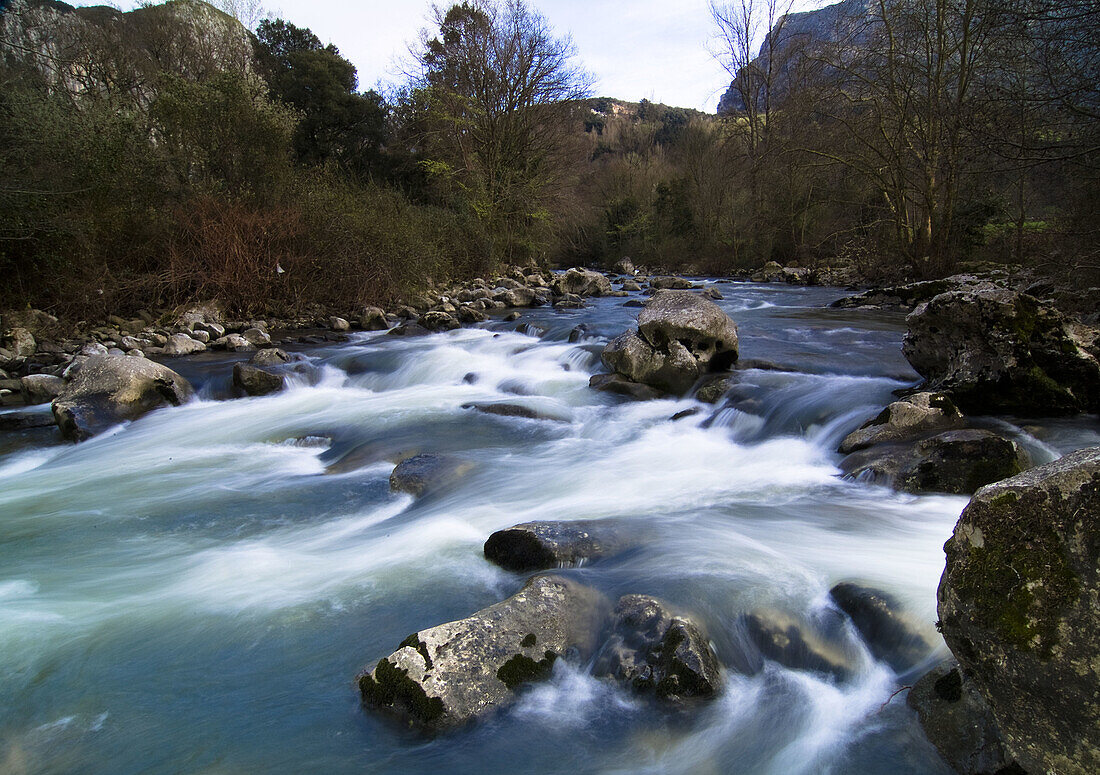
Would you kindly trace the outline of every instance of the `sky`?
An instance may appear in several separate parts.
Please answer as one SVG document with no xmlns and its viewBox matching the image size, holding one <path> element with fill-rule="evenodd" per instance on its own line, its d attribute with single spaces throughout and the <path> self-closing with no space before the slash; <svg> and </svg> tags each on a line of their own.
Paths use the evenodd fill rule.
<svg viewBox="0 0 1100 775">
<path fill-rule="evenodd" d="M 716 49 L 715 30 L 710 16 L 709 0 L 529 0 L 561 35 L 571 35 L 582 65 L 594 78 L 594 96 L 608 96 L 635 102 L 641 99 L 713 112 L 720 98 L 731 78 L 711 53 Z M 333 43 L 359 70 L 360 88 L 367 89 L 401 81 L 401 61 L 407 58 L 408 46 L 428 24 L 430 1 L 424 0 L 261 0 L 269 15 L 278 16 L 298 26 L 309 27 L 326 43 Z M 795 0 L 797 10 L 826 5 L 828 0 Z M 73 5 L 105 4 L 94 0 L 68 0 Z M 124 1 L 112 3 L 127 11 L 138 3 Z"/>
</svg>

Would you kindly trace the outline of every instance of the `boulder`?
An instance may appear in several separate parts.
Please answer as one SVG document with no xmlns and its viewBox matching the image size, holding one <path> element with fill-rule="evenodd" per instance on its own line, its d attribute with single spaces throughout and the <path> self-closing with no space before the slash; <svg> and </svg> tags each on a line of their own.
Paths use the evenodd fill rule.
<svg viewBox="0 0 1100 775">
<path fill-rule="evenodd" d="M 895 671 L 901 673 L 917 665 L 931 653 L 933 648 L 914 624 L 903 614 L 897 601 L 886 592 L 852 583 L 841 583 L 830 589 L 830 596 L 841 610 L 849 616 L 875 658 L 885 662 Z"/>
<path fill-rule="evenodd" d="M 194 394 L 192 387 L 183 377 L 164 366 L 144 358 L 121 356 L 101 355 L 88 358 L 67 380 L 60 395 L 53 401 L 52 410 L 63 437 L 77 441 L 84 440 L 114 424 L 138 418 L 150 411 L 165 406 L 177 406 L 189 400 Z"/>
<path fill-rule="evenodd" d="M 23 377 L 21 381 L 22 392 L 25 402 L 29 405 L 36 405 L 50 403 L 61 393 L 64 383 L 62 378 L 52 375 L 36 374 Z"/>
<path fill-rule="evenodd" d="M 641 286 L 637 282 L 630 280 L 623 282 L 621 286 L 621 291 L 632 292 L 637 292 L 641 291 Z"/>
<path fill-rule="evenodd" d="M 206 345 L 201 342 L 191 338 L 185 334 L 180 333 L 169 336 L 167 344 L 164 347 L 164 354 L 168 356 L 183 356 L 206 350 Z"/>
<path fill-rule="evenodd" d="M 405 337 L 410 338 L 430 335 L 432 332 L 423 326 L 416 323 L 408 322 L 397 326 L 389 330 L 387 334 L 389 336 Z"/>
<path fill-rule="evenodd" d="M 1012 413 L 1026 415 L 1052 415 L 1100 410 L 1100 363 L 1059 312 L 1028 295 L 994 288 L 945 292 L 918 307 L 907 319 L 909 329 L 904 342 L 904 354 L 925 380 L 928 389 L 945 392 L 965 411 L 972 413 Z"/>
<path fill-rule="evenodd" d="M 881 413 L 847 436 L 838 448 L 839 453 L 848 454 L 880 443 L 904 441 L 934 432 L 960 427 L 964 423 L 962 414 L 948 397 L 938 393 L 922 392 L 890 404 Z"/>
<path fill-rule="evenodd" d="M 1024 774 L 1022 769 L 1012 769 L 1014 761 L 1007 749 L 989 707 L 974 685 L 973 681 L 965 676 L 955 661 L 951 660 L 934 668 L 917 681 L 908 694 L 907 703 L 916 713 L 927 737 L 948 764 L 961 775 Z"/>
<path fill-rule="evenodd" d="M 627 397 L 637 400 L 648 400 L 659 398 L 663 393 L 652 387 L 628 380 L 616 374 L 597 374 L 590 378 L 589 386 L 594 389 Z"/>
<path fill-rule="evenodd" d="M 407 637 L 396 651 L 356 677 L 364 705 L 390 712 L 414 725 L 431 730 L 454 727 L 484 716 L 510 702 L 525 684 L 549 678 L 555 661 L 565 657 L 582 663 L 592 655 L 609 606 L 605 598 L 595 590 L 558 576 L 542 576 L 531 579 L 517 594 L 467 618 L 423 630 Z"/>
<path fill-rule="evenodd" d="M 777 262 L 773 261 L 768 261 L 760 270 L 753 274 L 751 278 L 753 282 L 785 282 L 784 267 Z"/>
<path fill-rule="evenodd" d="M 333 316 L 329 318 L 329 328 L 334 331 L 343 332 L 350 330 L 350 324 L 348 320 L 337 316 Z"/>
<path fill-rule="evenodd" d="M 403 492 L 418 496 L 456 481 L 471 470 L 473 466 L 470 462 L 444 455 L 428 454 L 420 454 L 403 461 L 396 466 L 389 479 L 391 489 L 396 492 Z"/>
<path fill-rule="evenodd" d="M 484 545 L 484 555 L 490 561 L 508 570 L 520 572 L 578 566 L 621 550 L 626 543 L 609 522 L 583 520 L 570 522 L 531 522 L 521 524 L 493 533 Z"/>
<path fill-rule="evenodd" d="M 220 338 L 212 343 L 212 347 L 225 349 L 232 352 L 242 352 L 254 350 L 257 347 L 240 335 L 233 333 Z"/>
<path fill-rule="evenodd" d="M 6 432 L 11 431 L 20 431 L 38 428 L 49 427 L 55 425 L 53 414 L 40 411 L 27 410 L 25 411 L 8 411 L 0 412 L 0 431 Z"/>
<path fill-rule="evenodd" d="M 649 279 L 649 287 L 654 290 L 685 290 L 695 288 L 695 284 L 685 278 L 674 276 L 655 276 Z"/>
<path fill-rule="evenodd" d="M 447 313 L 438 311 L 428 311 L 421 317 L 419 322 L 422 327 L 432 332 L 440 332 L 454 330 L 461 327 L 461 323 L 453 316 Z"/>
<path fill-rule="evenodd" d="M 1100 447 L 1091 447 L 979 490 L 963 512 L 946 547 L 947 562 L 938 590 L 940 625 L 948 646 L 987 702 L 1010 750 L 1025 771 L 1083 775 L 1100 772 L 1100 660 L 1097 656 L 1100 625 Z"/>
<path fill-rule="evenodd" d="M 360 327 L 366 331 L 385 330 L 390 327 L 383 310 L 377 307 L 371 306 L 363 307 L 360 317 Z"/>
<path fill-rule="evenodd" d="M 722 672 L 717 658 L 703 629 L 692 618 L 672 615 L 666 603 L 650 596 L 633 594 L 621 597 L 614 610 L 611 634 L 595 661 L 593 672 L 598 677 L 606 676 L 625 683 L 640 692 L 654 692 L 661 700 L 682 701 L 697 698 L 711 698 L 718 694 L 722 685 Z"/>
<path fill-rule="evenodd" d="M 251 327 L 241 332 L 240 336 L 254 347 L 259 348 L 267 346 L 271 344 L 271 337 L 266 331 L 259 327 Z"/>
<path fill-rule="evenodd" d="M 554 300 L 553 307 L 560 309 L 577 309 L 585 307 L 585 303 L 582 297 L 578 295 L 570 293 L 566 293 Z"/>
<path fill-rule="evenodd" d="M 1017 443 L 987 430 L 969 429 L 946 432 L 910 443 L 883 443 L 848 455 L 838 465 L 847 477 L 884 484 L 906 492 L 939 492 L 969 495 L 982 486 L 1017 474 L 1027 466 L 1026 455 Z"/>
<path fill-rule="evenodd" d="M 250 396 L 258 396 L 267 395 L 282 390 L 285 385 L 285 376 L 281 368 L 292 361 L 290 356 L 279 348 L 265 348 L 257 352 L 248 363 L 236 363 L 233 372 L 233 384 L 235 389 Z"/>
<path fill-rule="evenodd" d="M 564 296 L 570 294 L 577 296 L 600 296 L 611 292 L 612 288 L 609 279 L 602 274 L 593 270 L 578 268 L 572 268 L 554 277 L 550 287 L 556 295 Z"/>
<path fill-rule="evenodd" d="M 637 270 L 631 259 L 628 257 L 624 257 L 615 263 L 613 270 L 619 274 L 630 275 L 634 275 Z"/>
<path fill-rule="evenodd" d="M 12 328 L 4 340 L 6 344 L 6 349 L 11 352 L 13 358 L 27 358 L 31 356 L 36 352 L 37 346 L 35 338 L 27 328 L 19 327 Z"/>
<path fill-rule="evenodd" d="M 681 394 L 687 391 L 702 374 L 726 369 L 736 361 L 738 353 L 737 325 L 712 301 L 687 291 L 662 291 L 652 297 L 639 315 L 637 332 L 628 332 L 616 338 L 603 350 L 603 361 L 611 370 L 628 379 L 671 393 Z"/>
</svg>

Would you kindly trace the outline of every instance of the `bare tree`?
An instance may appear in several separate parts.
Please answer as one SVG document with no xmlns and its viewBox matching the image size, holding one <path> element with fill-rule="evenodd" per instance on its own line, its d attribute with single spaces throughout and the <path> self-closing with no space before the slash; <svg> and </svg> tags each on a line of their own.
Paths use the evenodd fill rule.
<svg viewBox="0 0 1100 775">
<path fill-rule="evenodd" d="M 415 54 L 421 70 L 414 84 L 421 107 L 418 133 L 427 155 L 426 167 L 438 179 L 453 184 L 486 227 L 501 256 L 510 256 L 530 238 L 536 225 L 548 223 L 554 199 L 565 194 L 562 188 L 569 166 L 564 151 L 574 133 L 575 103 L 589 92 L 587 76 L 573 62 L 576 50 L 569 39 L 555 36 L 547 20 L 521 0 L 476 0 L 433 11 L 437 35 L 424 34 Z"/>
</svg>

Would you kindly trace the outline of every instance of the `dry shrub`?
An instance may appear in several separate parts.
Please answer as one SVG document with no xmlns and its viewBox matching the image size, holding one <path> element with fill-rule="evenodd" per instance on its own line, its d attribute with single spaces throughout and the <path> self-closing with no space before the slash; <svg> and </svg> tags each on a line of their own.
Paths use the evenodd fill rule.
<svg viewBox="0 0 1100 775">
<path fill-rule="evenodd" d="M 278 293 L 281 265 L 293 262 L 303 230 L 301 215 L 294 209 L 286 207 L 260 209 L 243 203 L 203 196 L 190 200 L 176 212 L 174 232 L 168 247 L 167 280 L 173 302 L 195 299 L 219 299 L 232 309 L 242 312 L 258 312 L 260 305 Z"/>
</svg>

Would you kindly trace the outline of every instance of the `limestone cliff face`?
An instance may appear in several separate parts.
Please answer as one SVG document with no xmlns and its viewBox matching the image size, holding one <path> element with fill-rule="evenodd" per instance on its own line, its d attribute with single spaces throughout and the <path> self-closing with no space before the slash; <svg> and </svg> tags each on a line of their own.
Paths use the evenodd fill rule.
<svg viewBox="0 0 1100 775">
<path fill-rule="evenodd" d="M 126 13 L 104 6 L 77 8 L 55 0 L 13 0 L 0 10 L 0 55 L 10 65 L 22 65 L 38 72 L 50 86 L 67 91 L 75 97 L 131 97 L 138 105 L 146 105 L 155 94 L 158 74 L 167 72 L 198 81 L 221 72 L 253 73 L 254 59 L 251 35 L 236 19 L 199 0 L 172 0 L 162 5 L 143 7 Z"/>
<path fill-rule="evenodd" d="M 765 38 L 759 54 L 745 70 L 766 71 L 769 63 L 769 51 L 776 55 L 773 89 L 778 92 L 786 91 L 800 55 L 840 42 L 863 39 L 871 33 L 869 14 L 872 0 L 843 0 L 837 3 L 815 10 L 789 14 L 782 17 Z M 746 74 L 742 70 L 721 99 L 718 108 L 719 115 L 736 114 L 746 109 L 741 91 L 736 82 Z"/>
</svg>

